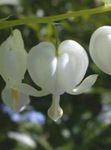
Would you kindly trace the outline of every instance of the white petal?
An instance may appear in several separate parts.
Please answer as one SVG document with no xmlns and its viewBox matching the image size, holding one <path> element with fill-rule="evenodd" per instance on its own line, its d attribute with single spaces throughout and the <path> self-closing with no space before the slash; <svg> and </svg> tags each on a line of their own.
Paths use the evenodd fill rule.
<svg viewBox="0 0 111 150">
<path fill-rule="evenodd" d="M 24 78 L 24 74 L 26 70 L 27 53 L 26 52 L 24 48 L 24 46 L 21 34 L 19 30 L 14 30 L 12 34 L 12 35 L 9 36 L 6 40 L 7 41 L 4 41 L 0 47 L 0 73 L 4 79 L 8 84 L 12 84 L 19 82 Z"/>
<path fill-rule="evenodd" d="M 104 26 L 99 28 L 92 34 L 92 36 L 90 42 L 90 47 L 89 45 L 90 53 L 90 54 L 93 60 L 98 67 L 104 72 L 110 75 L 111 75 L 111 27 L 109 26 Z"/>
<path fill-rule="evenodd" d="M 70 94 L 77 95 L 87 91 L 90 87 L 91 88 L 96 81 L 98 76 L 97 74 L 92 74 L 94 75 L 91 75 L 85 78 L 80 85 L 78 85 L 75 89 L 74 87 L 73 91 L 66 91 Z"/>
<path fill-rule="evenodd" d="M 63 114 L 63 110 L 61 108 L 59 104 L 60 99 L 60 95 L 56 94 L 53 95 L 53 100 L 51 106 L 48 110 L 48 116 L 54 121 L 59 121 L 57 120 L 61 118 Z"/>
<path fill-rule="evenodd" d="M 2 99 L 4 103 L 8 106 L 14 111 L 18 112 L 23 110 L 26 106 L 27 105 L 29 104 L 30 100 L 28 95 L 27 94 L 23 94 L 23 93 L 18 91 L 15 89 L 9 89 L 5 87 L 2 92 Z"/>
<path fill-rule="evenodd" d="M 57 64 L 57 60 L 55 56 L 55 49 L 54 45 L 49 42 L 41 42 L 41 43 L 34 47 L 33 47 L 29 53 L 28 60 L 28 70 L 31 77 L 34 82 L 44 90 L 46 91 L 50 91 L 53 90 L 54 85 L 55 81 L 55 75 Z"/>
<path fill-rule="evenodd" d="M 58 65 L 58 79 L 61 86 L 65 88 L 65 90 L 69 90 L 73 89 L 76 85 L 80 83 L 84 76 L 86 72 L 88 65 L 88 57 L 83 47 L 78 43 L 74 41 L 70 40 L 65 40 L 67 41 L 62 42 L 59 47 L 58 50 L 59 50 Z"/>
<path fill-rule="evenodd" d="M 37 90 L 31 86 L 27 84 L 23 83 L 19 84 L 14 88 L 18 90 L 18 91 L 31 96 L 36 96 L 37 97 L 44 96 L 49 94 L 51 94 L 47 92 L 42 90 L 40 91 Z"/>
</svg>

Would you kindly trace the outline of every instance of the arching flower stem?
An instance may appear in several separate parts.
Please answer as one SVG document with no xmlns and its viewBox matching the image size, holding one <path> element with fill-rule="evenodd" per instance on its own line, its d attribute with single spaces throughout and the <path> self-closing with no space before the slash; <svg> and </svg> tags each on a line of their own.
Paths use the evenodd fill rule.
<svg viewBox="0 0 111 150">
<path fill-rule="evenodd" d="M 26 25 L 30 24 L 43 23 L 49 23 L 49 22 L 51 23 L 55 21 L 59 21 L 67 19 L 71 17 L 73 17 L 84 16 L 89 15 L 87 16 L 97 14 L 108 12 L 110 12 L 111 10 L 111 6 L 100 6 L 100 7 L 89 9 L 81 10 L 77 11 L 73 11 L 71 12 L 58 15 L 53 16 L 39 17 L 40 18 L 34 17 L 26 17 L 14 20 L 9 21 L 5 20 L 6 21 L 0 21 L 0 29 L 2 29 L 12 27 L 14 26 L 28 24 Z M 1 20 L 3 20 L 2 18 Z"/>
</svg>

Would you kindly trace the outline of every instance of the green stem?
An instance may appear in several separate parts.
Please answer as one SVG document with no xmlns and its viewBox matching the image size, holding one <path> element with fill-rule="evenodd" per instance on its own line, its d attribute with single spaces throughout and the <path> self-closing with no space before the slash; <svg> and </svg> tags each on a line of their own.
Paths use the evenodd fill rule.
<svg viewBox="0 0 111 150">
<path fill-rule="evenodd" d="M 19 19 L 8 21 L 1 21 L 0 24 L 0 29 L 7 28 L 18 25 L 30 24 L 39 23 L 47 23 L 57 21 L 59 21 L 70 18 L 70 17 L 74 17 L 83 16 L 97 14 L 106 12 L 110 12 L 111 10 L 111 6 L 106 6 L 108 7 L 103 6 L 101 7 L 95 8 L 83 10 L 75 11 L 71 12 L 58 15 L 52 16 L 43 17 L 39 18 L 35 17 L 27 17 Z"/>
<path fill-rule="evenodd" d="M 59 55 L 58 48 L 59 42 L 60 44 L 59 36 L 58 25 L 61 23 L 53 23 L 54 30 L 55 40 L 55 48 L 56 46 L 55 56 L 58 57 Z"/>
</svg>

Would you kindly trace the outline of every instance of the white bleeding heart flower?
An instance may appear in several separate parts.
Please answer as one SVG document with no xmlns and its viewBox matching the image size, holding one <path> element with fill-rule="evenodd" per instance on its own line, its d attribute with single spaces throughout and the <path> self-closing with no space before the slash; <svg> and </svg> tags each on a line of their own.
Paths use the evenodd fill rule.
<svg viewBox="0 0 111 150">
<path fill-rule="evenodd" d="M 48 42 L 42 42 L 36 46 L 31 49 L 28 56 L 28 65 L 27 65 L 29 73 L 32 79 L 36 84 L 42 88 L 41 95 L 42 96 L 50 94 L 52 94 L 53 99 L 52 104 L 48 111 L 48 115 L 55 121 L 59 119 L 63 114 L 63 111 L 59 105 L 60 97 L 64 92 L 75 95 L 80 94 L 84 92 L 94 84 L 97 78 L 97 75 L 91 75 L 89 76 L 80 84 L 86 72 L 88 65 L 88 57 L 84 49 L 81 45 L 74 41 L 70 40 L 67 40 L 62 42 L 59 46 L 57 50 L 56 49 L 52 43 Z"/>
<path fill-rule="evenodd" d="M 111 75 L 111 27 L 109 26 L 103 26 L 99 28 L 92 34 L 92 36 L 90 42 L 89 48 L 90 50 L 90 54 L 93 60 L 98 67 L 104 72 L 110 75 Z"/>
<path fill-rule="evenodd" d="M 22 83 L 22 78 L 23 80 L 26 69 L 27 57 L 27 53 L 24 48 L 24 45 L 20 31 L 16 29 L 12 33 L 1 45 L 0 48 L 0 73 L 6 83 L 6 87 L 3 89 L 2 94 L 2 98 L 5 104 L 12 108 L 15 111 L 19 111 L 21 110 L 30 102 L 28 94 L 30 94 L 30 92 L 23 92 L 26 91 L 27 87 L 30 88 L 28 85 Z M 32 89 L 30 90 L 34 91 Z"/>
</svg>

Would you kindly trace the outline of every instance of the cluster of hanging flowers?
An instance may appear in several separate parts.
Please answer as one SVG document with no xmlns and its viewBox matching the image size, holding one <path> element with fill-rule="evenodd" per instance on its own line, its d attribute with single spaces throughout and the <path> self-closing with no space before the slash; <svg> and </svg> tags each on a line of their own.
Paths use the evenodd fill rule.
<svg viewBox="0 0 111 150">
<path fill-rule="evenodd" d="M 42 42 L 35 46 L 30 50 L 28 55 L 25 49 L 22 37 L 20 31 L 16 29 L 12 33 L 0 46 L 0 73 L 6 84 L 6 85 L 1 94 L 3 100 L 5 104 L 9 106 L 12 110 L 17 111 L 21 111 L 29 104 L 30 100 L 29 96 L 34 96 L 39 97 L 47 95 L 52 94 L 52 103 L 48 111 L 49 117 L 55 121 L 57 121 L 63 115 L 63 111 L 59 104 L 60 96 L 66 92 L 73 95 L 77 95 L 83 93 L 92 86 L 95 82 L 97 78 L 97 74 L 91 75 L 83 79 L 86 73 L 89 63 L 88 57 L 86 52 L 84 48 L 80 44 L 75 41 L 71 40 L 66 40 L 61 43 L 60 44 L 57 49 L 52 43 L 48 42 Z M 90 53 L 95 63 L 106 73 L 111 74 L 110 63 L 109 55 L 111 46 L 110 42 L 111 38 L 111 27 L 102 27 L 95 32 L 92 36 L 90 43 Z M 22 82 L 26 70 L 28 70 L 29 74 L 36 85 L 37 84 L 42 89 L 39 91 L 29 85 Z M 102 58 L 103 55 L 105 59 Z"/>
</svg>

